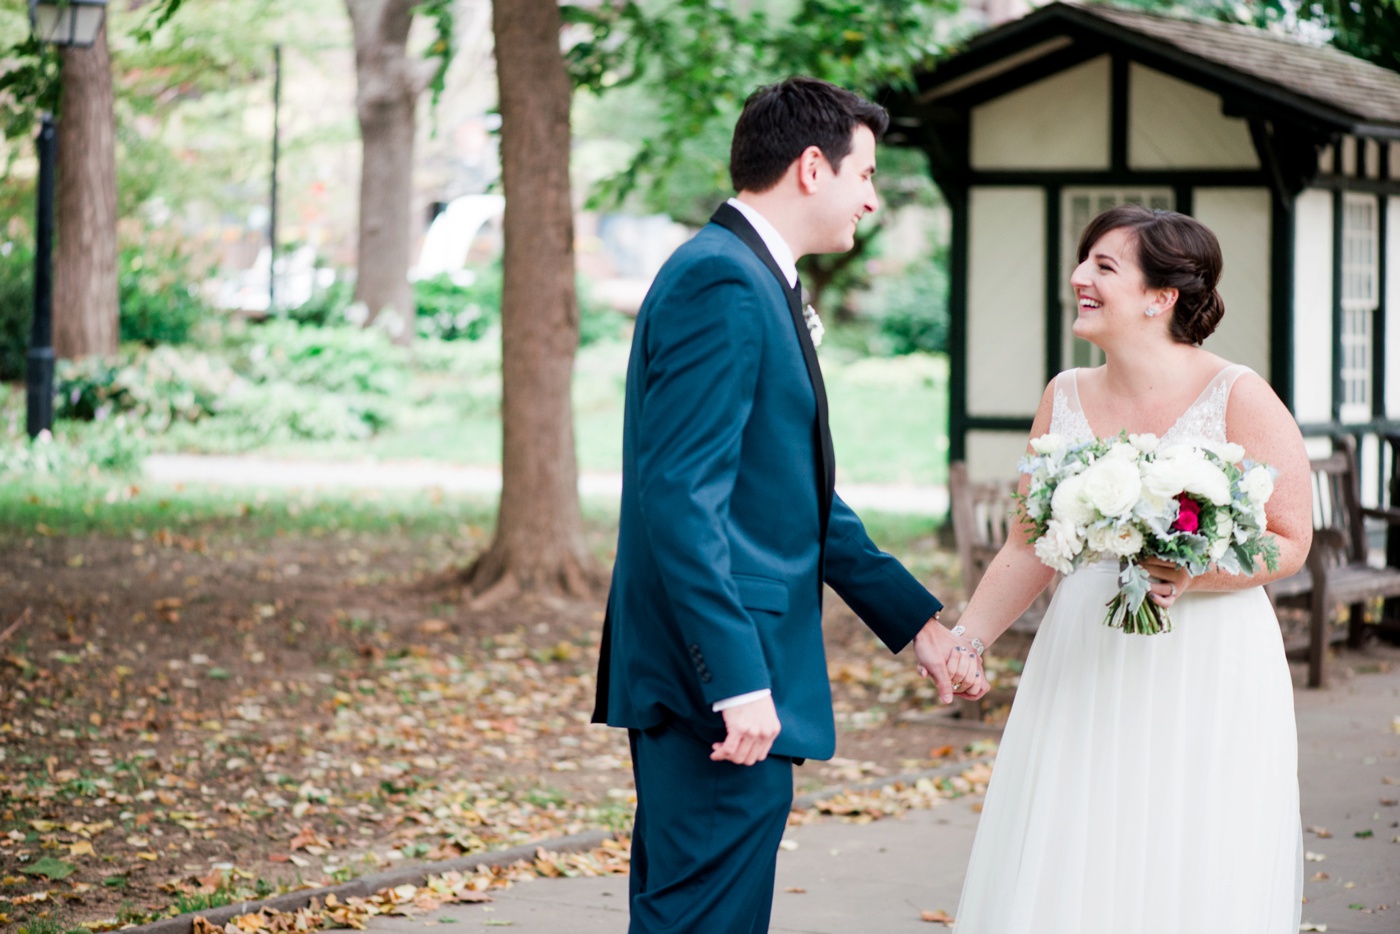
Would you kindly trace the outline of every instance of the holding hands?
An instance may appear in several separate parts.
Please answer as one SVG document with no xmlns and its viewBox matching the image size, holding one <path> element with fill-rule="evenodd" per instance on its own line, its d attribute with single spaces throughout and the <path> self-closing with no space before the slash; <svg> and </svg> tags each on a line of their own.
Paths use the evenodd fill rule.
<svg viewBox="0 0 1400 934">
<path fill-rule="evenodd" d="M 933 680 L 937 688 L 941 703 L 950 703 L 955 695 L 972 701 L 986 694 L 990 687 L 985 677 L 980 659 L 982 644 L 974 637 L 967 637 L 961 625 L 949 630 L 935 618 L 929 620 L 914 640 L 915 654 L 918 661 L 920 674 Z"/>
</svg>

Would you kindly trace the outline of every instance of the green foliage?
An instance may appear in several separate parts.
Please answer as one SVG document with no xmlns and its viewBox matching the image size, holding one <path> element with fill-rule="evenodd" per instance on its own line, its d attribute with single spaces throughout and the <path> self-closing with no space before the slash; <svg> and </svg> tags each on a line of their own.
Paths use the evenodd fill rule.
<svg viewBox="0 0 1400 934">
<path fill-rule="evenodd" d="M 414 282 L 414 297 L 417 310 L 417 332 L 420 337 L 433 337 L 443 340 L 478 340 L 499 324 L 502 292 L 502 269 L 499 263 L 467 271 L 467 276 L 440 275 Z"/>
<path fill-rule="evenodd" d="M 1121 5 L 1132 6 L 1173 16 L 1196 16 L 1292 33 L 1300 32 L 1300 24 L 1309 24 L 1327 36 L 1334 47 L 1392 70 L 1400 71 L 1400 0 L 1280 0 L 1114 0 Z"/>
<path fill-rule="evenodd" d="M 286 313 L 288 318 L 302 325 L 323 326 L 344 321 L 346 311 L 353 301 L 354 283 L 345 278 L 337 277 L 327 286 L 317 287 L 308 301 Z"/>
<path fill-rule="evenodd" d="M 566 58 L 576 87 L 599 94 L 630 85 L 642 85 L 655 108 L 653 123 L 627 165 L 600 183 L 594 194 L 599 203 L 617 203 L 634 191 L 663 193 L 667 179 L 692 158 L 706 161 L 697 171 L 711 177 L 727 159 L 727 135 L 745 99 L 758 86 L 799 72 L 863 90 L 908 84 L 916 66 L 927 63 L 942 50 L 941 24 L 958 8 L 955 0 L 798 0 L 790 16 L 770 17 L 768 2 L 740 5 L 714 0 L 639 3 L 634 0 L 605 0 L 596 6 L 569 5 L 562 8 L 567 21 L 582 27 L 586 37 L 568 49 Z M 721 145 L 697 154 L 689 145 L 701 137 Z"/>
<path fill-rule="evenodd" d="M 28 438 L 19 419 L 11 417 L 0 429 L 0 480 L 6 485 L 18 478 L 57 477 L 67 480 L 97 473 L 114 474 L 129 474 L 137 469 L 147 450 L 146 442 L 138 429 L 123 418 L 119 417 L 91 424 L 67 421 L 55 424 L 56 433 L 43 432 L 35 439 Z M 0 408 L 19 409 L 13 403 L 21 399 L 7 400 L 8 388 L 0 385 Z"/>
<path fill-rule="evenodd" d="M 868 351 L 879 356 L 899 356 L 912 353 L 943 353 L 947 351 L 949 319 L 948 308 L 948 265 L 945 251 L 927 260 L 912 263 L 897 274 L 877 277 L 870 293 L 862 303 L 864 316 L 875 326 L 868 340 Z"/>
<path fill-rule="evenodd" d="M 437 67 L 428 85 L 431 95 L 432 106 L 435 111 L 445 87 L 446 75 L 456 51 L 455 32 L 455 21 L 453 0 L 423 0 L 414 9 L 414 15 L 423 16 L 431 21 L 434 29 L 434 38 L 425 52 L 425 59 L 437 59 Z"/>
<path fill-rule="evenodd" d="M 33 304 L 33 280 L 34 260 L 32 248 L 25 243 L 11 241 L 0 244 L 0 381 L 23 379 L 25 372 L 27 351 L 29 343 Z"/>
<path fill-rule="evenodd" d="M 406 354 L 379 329 L 342 327 L 317 328 L 301 326 L 292 321 L 273 319 L 249 329 L 241 341 L 236 369 L 254 383 L 288 383 L 308 389 L 332 393 L 367 394 L 389 397 L 403 390 L 406 382 Z"/>
<path fill-rule="evenodd" d="M 190 340 L 197 325 L 209 315 L 209 310 L 198 294 L 188 257 L 174 248 L 157 243 L 147 243 L 124 248 L 119 255 L 118 276 L 121 339 L 151 346 L 158 344 L 182 344 Z"/>
<path fill-rule="evenodd" d="M 118 414 L 128 415 L 152 432 L 164 431 L 177 422 L 196 422 L 219 411 L 221 399 L 238 386 L 239 378 L 225 361 L 205 353 L 183 351 L 171 346 L 161 346 L 149 351 L 128 345 L 115 361 L 92 356 L 78 361 L 59 361 L 56 370 L 56 417 L 96 422 Z"/>
</svg>

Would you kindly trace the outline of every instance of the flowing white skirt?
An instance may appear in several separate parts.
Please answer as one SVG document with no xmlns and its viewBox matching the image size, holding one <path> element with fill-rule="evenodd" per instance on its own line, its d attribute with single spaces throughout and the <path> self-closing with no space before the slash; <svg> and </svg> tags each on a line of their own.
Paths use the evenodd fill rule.
<svg viewBox="0 0 1400 934">
<path fill-rule="evenodd" d="M 1277 619 L 1261 587 L 1226 593 L 1187 593 L 1171 609 L 1173 632 L 1153 636 L 1129 635 L 1103 625 L 1106 604 L 1116 589 L 1117 564 L 1102 564 L 1080 570 L 1062 581 L 1034 640 L 1006 728 L 983 809 L 956 920 L 957 934 L 1181 934 L 1188 931 L 1218 931 L 1233 934 L 1293 934 L 1298 930 L 1302 895 L 1302 851 L 1292 686 Z"/>
</svg>

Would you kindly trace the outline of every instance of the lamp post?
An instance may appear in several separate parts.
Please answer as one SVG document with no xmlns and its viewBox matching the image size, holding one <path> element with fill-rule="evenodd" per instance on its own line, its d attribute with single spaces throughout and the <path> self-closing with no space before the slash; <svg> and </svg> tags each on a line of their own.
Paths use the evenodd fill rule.
<svg viewBox="0 0 1400 934">
<path fill-rule="evenodd" d="M 52 341 L 52 244 L 56 158 L 56 119 L 45 111 L 41 115 L 37 146 L 39 165 L 37 205 L 33 320 L 26 375 L 27 407 L 27 432 L 31 438 L 52 427 L 54 356 Z M 101 30 L 107 0 L 28 0 L 33 35 L 42 42 L 66 47 L 90 47 Z"/>
</svg>

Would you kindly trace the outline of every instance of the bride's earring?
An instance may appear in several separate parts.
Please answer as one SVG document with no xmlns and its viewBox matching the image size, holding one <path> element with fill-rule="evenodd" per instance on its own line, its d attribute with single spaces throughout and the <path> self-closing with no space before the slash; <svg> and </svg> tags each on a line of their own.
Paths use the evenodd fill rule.
<svg viewBox="0 0 1400 934">
<path fill-rule="evenodd" d="M 1160 312 L 1157 308 L 1153 306 L 1148 306 L 1144 311 L 1145 316 L 1150 317 L 1154 317 Z"/>
</svg>

